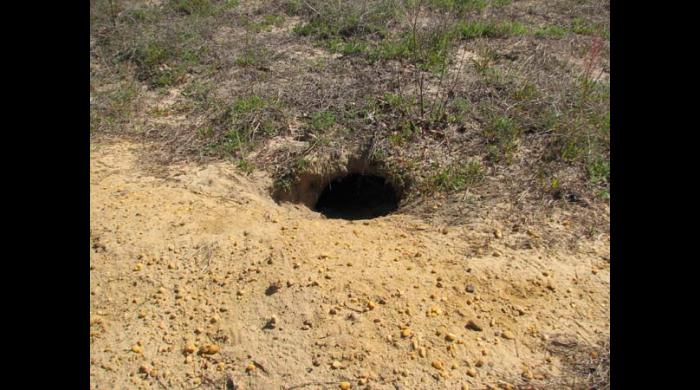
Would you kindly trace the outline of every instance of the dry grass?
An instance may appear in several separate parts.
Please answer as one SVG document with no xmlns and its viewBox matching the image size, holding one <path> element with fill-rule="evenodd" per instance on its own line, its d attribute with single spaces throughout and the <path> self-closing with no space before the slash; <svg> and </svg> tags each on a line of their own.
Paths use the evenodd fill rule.
<svg viewBox="0 0 700 390">
<path fill-rule="evenodd" d="M 372 149 L 369 157 L 406 184 L 405 204 L 413 205 L 410 213 L 430 210 L 431 216 L 441 215 L 433 209 L 435 200 L 460 206 L 445 208 L 444 215 L 459 215 L 467 198 L 488 210 L 490 203 L 511 203 L 519 212 L 515 215 L 539 215 L 554 207 L 571 209 L 582 219 L 581 231 L 607 231 L 607 199 L 609 188 L 609 65 L 608 2 L 599 0 L 540 2 L 417 0 L 368 0 L 358 1 L 280 0 L 261 2 L 210 0 L 175 0 L 156 3 L 94 0 L 91 4 L 91 133 L 96 137 L 112 134 L 150 139 L 162 145 L 153 154 L 164 162 L 176 159 L 233 159 L 244 171 L 267 170 L 282 184 L 291 185 L 313 159 L 323 160 L 342 151 Z M 478 180 L 464 179 L 457 167 L 468 161 L 479 166 Z"/>
</svg>

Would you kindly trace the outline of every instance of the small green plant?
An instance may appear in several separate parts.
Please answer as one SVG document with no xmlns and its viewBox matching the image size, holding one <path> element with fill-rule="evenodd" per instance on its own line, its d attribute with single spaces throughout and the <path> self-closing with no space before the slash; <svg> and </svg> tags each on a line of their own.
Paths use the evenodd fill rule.
<svg viewBox="0 0 700 390">
<path fill-rule="evenodd" d="M 213 134 L 213 130 L 211 126 L 205 126 L 198 128 L 198 130 L 197 131 L 200 136 L 205 138 L 210 136 Z"/>
<path fill-rule="evenodd" d="M 320 112 L 314 113 L 311 117 L 309 125 L 311 130 L 317 132 L 323 132 L 327 130 L 331 127 L 336 123 L 336 118 L 333 112 L 327 111 L 322 111 Z"/>
<path fill-rule="evenodd" d="M 234 7 L 238 5 L 238 0 L 170 0 L 169 5 L 177 13 L 188 16 L 192 15 L 193 16 L 203 17 L 215 15 L 226 10 Z"/>
<path fill-rule="evenodd" d="M 137 68 L 136 75 L 139 80 L 148 82 L 154 87 L 163 87 L 175 85 L 182 79 L 185 73 L 185 68 L 182 63 L 178 63 L 178 54 L 177 49 L 172 42 L 165 40 L 151 40 L 139 44 L 132 53 L 128 57 L 136 64 Z"/>
<path fill-rule="evenodd" d="M 471 104 L 469 100 L 462 98 L 455 98 L 451 103 L 449 108 L 450 112 L 447 118 L 448 123 L 460 123 L 464 121 L 467 115 L 471 109 Z"/>
<path fill-rule="evenodd" d="M 295 160 L 294 165 L 293 167 L 296 172 L 300 172 L 303 171 L 309 167 L 310 163 L 310 161 L 304 156 L 300 156 Z"/>
<path fill-rule="evenodd" d="M 537 28 L 534 33 L 535 37 L 546 38 L 561 38 L 568 33 L 566 29 L 559 26 L 553 25 Z"/>
<path fill-rule="evenodd" d="M 588 168 L 588 173 L 590 181 L 593 185 L 606 185 L 609 183 L 610 175 L 610 165 L 609 160 L 601 158 L 597 158 L 589 163 Z"/>
<path fill-rule="evenodd" d="M 284 16 L 275 14 L 268 14 L 263 17 L 262 20 L 256 21 L 250 21 L 247 26 L 248 29 L 253 32 L 269 31 L 273 26 L 281 27 L 283 24 L 285 19 Z"/>
<path fill-rule="evenodd" d="M 610 40 L 609 34 L 609 30 L 605 26 L 597 24 L 592 24 L 588 22 L 581 18 L 574 18 L 571 23 L 570 30 L 574 33 L 584 35 L 597 35 L 601 36 L 606 39 Z"/>
<path fill-rule="evenodd" d="M 511 36 L 517 36 L 527 34 L 527 28 L 521 23 L 514 21 L 499 22 L 491 21 L 472 21 L 470 22 L 462 22 L 457 25 L 456 29 L 463 39 L 472 39 L 484 37 L 489 38 L 505 38 Z"/>
<path fill-rule="evenodd" d="M 257 140 L 274 135 L 282 115 L 279 103 L 256 95 L 252 95 L 238 99 L 228 107 L 212 122 L 212 126 L 223 134 L 219 143 L 220 150 L 226 155 L 231 155 L 242 158 L 249 149 L 254 146 Z"/>
<path fill-rule="evenodd" d="M 173 9 L 177 12 L 188 15 L 207 15 L 211 14 L 214 8 L 213 0 L 170 0 L 170 4 Z"/>
<path fill-rule="evenodd" d="M 488 5 L 488 1 L 484 0 L 428 0 L 427 2 L 428 6 L 434 7 L 441 10 L 454 12 L 458 14 L 462 14 L 468 12 L 475 11 L 479 11 L 483 9 Z"/>
<path fill-rule="evenodd" d="M 514 90 L 511 95 L 513 99 L 520 101 L 526 101 L 534 99 L 538 96 L 538 91 L 536 86 L 532 84 L 526 82 L 521 85 Z"/>
<path fill-rule="evenodd" d="M 396 8 L 390 0 L 384 0 L 362 5 L 351 1 L 334 3 L 322 1 L 314 2 L 317 11 L 309 22 L 295 27 L 293 31 L 300 36 L 313 36 L 321 40 L 326 40 L 336 38 L 345 39 L 375 36 L 382 38 L 387 35 L 386 23 L 394 17 Z M 368 4 L 369 9 L 365 9 Z M 304 4 L 308 7 L 308 3 Z"/>
<path fill-rule="evenodd" d="M 558 190 L 560 186 L 559 184 L 559 180 L 556 176 L 551 179 L 550 188 L 553 192 L 554 191 Z"/>
<path fill-rule="evenodd" d="M 473 187 L 482 181 L 484 177 L 484 171 L 480 162 L 473 160 L 464 163 L 453 164 L 438 170 L 432 179 L 432 183 L 437 189 L 448 192 L 453 191 L 459 191 L 469 187 Z"/>
<path fill-rule="evenodd" d="M 507 116 L 496 115 L 491 118 L 485 130 L 485 135 L 490 147 L 489 153 L 492 160 L 497 161 L 504 159 L 509 163 L 513 153 L 517 148 L 517 144 L 520 133 L 520 128 L 513 119 Z"/>
<path fill-rule="evenodd" d="M 242 171 L 247 175 L 249 175 L 254 171 L 255 167 L 253 163 L 246 159 L 242 158 L 240 159 L 239 159 L 237 164 L 238 168 Z"/>
</svg>

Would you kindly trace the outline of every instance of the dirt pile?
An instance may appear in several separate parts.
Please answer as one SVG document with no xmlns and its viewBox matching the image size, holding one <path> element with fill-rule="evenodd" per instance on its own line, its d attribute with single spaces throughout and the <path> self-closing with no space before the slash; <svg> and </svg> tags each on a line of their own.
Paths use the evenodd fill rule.
<svg viewBox="0 0 700 390">
<path fill-rule="evenodd" d="M 366 221 L 329 220 L 301 205 L 275 203 L 269 195 L 270 179 L 257 173 L 243 178 L 227 162 L 199 166 L 184 164 L 170 166 L 165 174 L 154 175 L 136 163 L 142 146 L 122 142 L 113 144 L 93 143 L 91 154 L 91 389 L 224 388 L 255 389 L 300 388 L 310 389 L 365 388 L 377 389 L 480 388 L 569 383 L 573 376 L 566 363 L 566 352 L 588 347 L 592 354 L 609 339 L 609 235 L 585 242 L 577 252 L 539 248 L 516 250 L 509 245 L 515 232 L 490 219 L 467 220 L 458 226 L 437 226 L 413 216 L 398 213 Z M 533 229 L 523 232 L 535 242 L 541 233 Z M 567 221 L 551 222 L 565 235 Z"/>
</svg>

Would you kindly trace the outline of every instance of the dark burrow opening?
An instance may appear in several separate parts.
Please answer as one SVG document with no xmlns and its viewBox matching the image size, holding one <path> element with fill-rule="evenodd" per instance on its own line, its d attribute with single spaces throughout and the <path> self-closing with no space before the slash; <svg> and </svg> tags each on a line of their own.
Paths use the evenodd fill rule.
<svg viewBox="0 0 700 390">
<path fill-rule="evenodd" d="M 399 197 L 391 184 L 382 177 L 373 175 L 351 174 L 333 180 L 321 193 L 314 209 L 329 218 L 353 220 L 370 219 L 386 215 L 398 209 Z"/>
</svg>

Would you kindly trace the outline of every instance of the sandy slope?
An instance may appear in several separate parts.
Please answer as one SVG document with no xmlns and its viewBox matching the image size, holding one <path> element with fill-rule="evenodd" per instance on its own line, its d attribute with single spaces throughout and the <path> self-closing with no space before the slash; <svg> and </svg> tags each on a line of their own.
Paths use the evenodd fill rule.
<svg viewBox="0 0 700 390">
<path fill-rule="evenodd" d="M 261 176 L 242 177 L 227 163 L 175 166 L 155 177 L 142 169 L 137 160 L 141 147 L 132 143 L 94 144 L 91 156 L 91 389 L 155 388 L 226 388 L 227 376 L 241 389 L 279 389 L 312 382 L 323 382 L 304 389 L 337 388 L 345 380 L 355 388 L 389 389 L 480 388 L 504 383 L 545 383 L 562 373 L 561 359 L 545 350 L 552 340 L 575 340 L 579 344 L 592 344 L 609 338 L 609 287 L 609 238 L 587 243 L 576 254 L 538 249 L 514 251 L 504 244 L 512 233 L 487 221 L 467 221 L 461 226 L 431 226 L 415 217 L 396 215 L 363 222 L 327 220 L 301 206 L 277 205 L 264 190 L 268 180 Z M 482 332 L 464 328 L 470 319 L 483 327 Z M 200 348 L 211 344 L 217 346 L 201 353 Z M 480 256 L 472 254 L 489 242 Z M 275 325 L 263 329 L 274 316 Z"/>
</svg>

